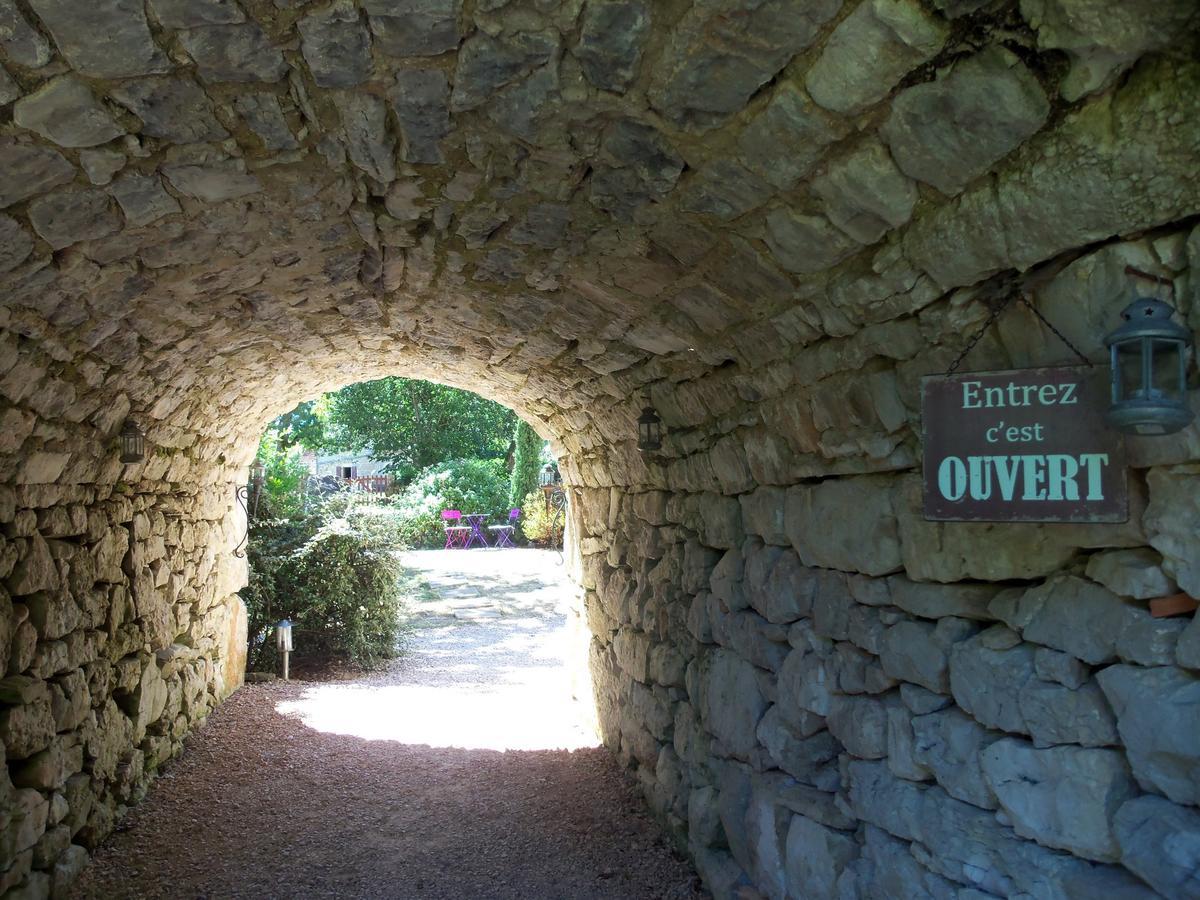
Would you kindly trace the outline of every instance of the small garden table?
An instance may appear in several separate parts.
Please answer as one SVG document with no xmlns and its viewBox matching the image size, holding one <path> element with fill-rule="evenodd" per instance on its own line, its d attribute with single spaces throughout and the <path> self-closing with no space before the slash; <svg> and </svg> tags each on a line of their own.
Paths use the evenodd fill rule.
<svg viewBox="0 0 1200 900">
<path fill-rule="evenodd" d="M 489 545 L 485 535 L 483 529 L 488 517 L 486 514 L 466 514 L 462 517 L 468 522 L 471 532 L 465 545 L 466 549 L 472 548 L 477 540 L 480 547 L 488 547 Z"/>
</svg>

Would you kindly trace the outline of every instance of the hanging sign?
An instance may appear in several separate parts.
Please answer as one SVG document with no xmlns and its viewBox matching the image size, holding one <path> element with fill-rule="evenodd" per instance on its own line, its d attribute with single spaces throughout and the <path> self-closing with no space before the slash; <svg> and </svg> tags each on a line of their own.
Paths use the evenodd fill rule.
<svg viewBox="0 0 1200 900">
<path fill-rule="evenodd" d="M 1113 523 L 1128 520 L 1128 500 L 1123 436 L 1105 426 L 1104 413 L 1110 399 L 1106 368 L 1059 367 L 925 377 L 922 382 L 924 510 L 926 520 L 952 521 Z"/>
</svg>

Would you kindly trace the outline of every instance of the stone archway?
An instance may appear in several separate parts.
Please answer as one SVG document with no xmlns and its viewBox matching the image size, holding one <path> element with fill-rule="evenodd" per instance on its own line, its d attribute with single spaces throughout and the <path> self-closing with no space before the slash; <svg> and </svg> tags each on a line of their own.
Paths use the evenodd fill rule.
<svg viewBox="0 0 1200 900">
<path fill-rule="evenodd" d="M 748 880 L 769 896 L 978 888 L 990 892 L 1179 891 L 1186 880 L 1154 834 L 1196 835 L 1196 626 L 1148 617 L 1142 600 L 1173 585 L 1197 595 L 1195 432 L 1135 446 L 1135 516 L 1124 528 L 942 525 L 922 521 L 913 495 L 918 461 L 917 377 L 943 369 L 987 315 L 987 298 L 1023 289 L 1090 355 L 1123 300 L 1126 263 L 1173 277 L 1180 308 L 1196 328 L 1198 70 L 1194 4 L 842 0 L 696 3 L 364 0 L 358 3 L 0 0 L 0 569 L 7 672 L 0 725 L 8 760 L 0 887 L 36 892 L 69 878 L 186 733 L 238 680 L 234 494 L 261 426 L 291 398 L 394 371 L 469 388 L 511 405 L 557 443 L 571 490 L 599 705 L 607 736 L 720 897 Z M 1060 362 L 1061 346 L 1025 311 L 1012 311 L 974 351 L 979 368 Z M 661 460 L 637 454 L 634 421 L 647 395 L 670 430 Z M 122 467 L 113 441 L 127 416 L 141 423 L 154 450 L 142 465 Z"/>
</svg>

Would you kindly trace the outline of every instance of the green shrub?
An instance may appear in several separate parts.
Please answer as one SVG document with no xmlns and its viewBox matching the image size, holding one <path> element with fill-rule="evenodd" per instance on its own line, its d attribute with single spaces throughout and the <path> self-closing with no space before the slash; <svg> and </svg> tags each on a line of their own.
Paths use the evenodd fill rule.
<svg viewBox="0 0 1200 900">
<path fill-rule="evenodd" d="M 528 541 L 540 547 L 561 547 L 565 512 L 556 510 L 546 502 L 545 494 L 540 490 L 535 490 L 526 495 L 522 508 L 521 529 Z"/>
<path fill-rule="evenodd" d="M 268 431 L 261 440 L 256 460 L 264 465 L 264 472 L 262 496 L 258 498 L 260 504 L 269 503 L 275 515 L 284 516 L 302 513 L 303 503 L 302 487 L 308 476 L 308 470 L 302 461 L 299 448 L 281 449 L 273 432 Z"/>
<path fill-rule="evenodd" d="M 507 517 L 508 475 L 502 460 L 467 459 L 438 464 L 428 468 L 407 488 L 392 499 L 394 530 L 411 546 L 441 547 L 445 540 L 441 512 L 446 509 L 457 509 L 464 513 L 483 513 L 497 521 Z"/>
<path fill-rule="evenodd" d="M 398 585 L 399 568 L 393 551 L 401 546 L 390 529 L 375 527 L 374 516 L 365 508 L 353 508 L 342 494 L 317 503 L 310 512 L 295 511 L 296 504 L 283 503 L 289 515 L 279 515 L 273 498 L 265 492 L 257 515 L 252 521 L 248 544 L 249 582 L 241 594 L 248 611 L 250 668 L 269 671 L 278 667 L 273 625 L 281 619 L 290 619 L 295 626 L 297 650 L 304 659 L 337 658 L 369 669 L 396 655 L 403 627 L 404 596 Z"/>
<path fill-rule="evenodd" d="M 388 546 L 354 529 L 347 520 L 334 520 L 315 533 L 285 564 L 290 595 L 296 609 L 292 616 L 298 639 L 307 653 L 348 659 L 366 668 L 372 668 L 396 655 L 400 636 L 403 605 L 397 584 L 400 573 L 398 562 Z"/>
</svg>

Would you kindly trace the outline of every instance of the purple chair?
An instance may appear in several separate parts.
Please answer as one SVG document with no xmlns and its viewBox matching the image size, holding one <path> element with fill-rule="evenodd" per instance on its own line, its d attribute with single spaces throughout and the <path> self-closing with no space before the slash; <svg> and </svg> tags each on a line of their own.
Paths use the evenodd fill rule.
<svg viewBox="0 0 1200 900">
<path fill-rule="evenodd" d="M 444 549 L 462 548 L 466 546 L 466 542 L 471 530 L 468 526 L 460 525 L 462 514 L 459 510 L 443 510 L 441 516 L 443 520 L 446 537 Z"/>
<path fill-rule="evenodd" d="M 507 524 L 489 526 L 489 531 L 494 533 L 493 546 L 497 548 L 507 547 L 512 548 L 516 547 L 512 540 L 515 533 L 515 526 L 521 512 L 520 508 L 512 508 L 509 513 Z"/>
</svg>

